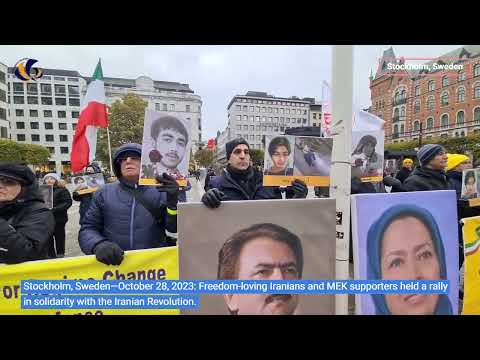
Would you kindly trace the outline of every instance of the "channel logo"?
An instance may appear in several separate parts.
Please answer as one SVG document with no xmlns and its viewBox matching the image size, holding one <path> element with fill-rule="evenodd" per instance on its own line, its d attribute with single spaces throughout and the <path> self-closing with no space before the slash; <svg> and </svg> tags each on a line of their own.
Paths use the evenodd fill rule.
<svg viewBox="0 0 480 360">
<path fill-rule="evenodd" d="M 15 69 L 14 73 L 17 78 L 23 81 L 33 80 L 35 81 L 39 79 L 43 76 L 43 70 L 39 68 L 33 67 L 34 64 L 38 62 L 38 60 L 34 59 L 27 58 L 23 58 L 16 63 L 14 67 Z"/>
</svg>

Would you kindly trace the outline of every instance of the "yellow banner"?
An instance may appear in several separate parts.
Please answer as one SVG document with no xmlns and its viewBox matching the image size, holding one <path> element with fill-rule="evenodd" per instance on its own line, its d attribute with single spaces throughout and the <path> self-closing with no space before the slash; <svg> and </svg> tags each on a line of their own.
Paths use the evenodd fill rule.
<svg viewBox="0 0 480 360">
<path fill-rule="evenodd" d="M 263 186 L 290 186 L 295 179 L 299 179 L 305 182 L 307 186 L 321 186 L 325 187 L 330 185 L 330 176 L 291 176 L 269 175 L 264 175 L 263 180 Z"/>
<path fill-rule="evenodd" d="M 179 280 L 178 255 L 178 247 L 173 247 L 143 250 L 126 251 L 124 259 L 120 266 L 107 266 L 97 261 L 94 255 L 59 259 L 26 262 L 14 265 L 0 265 L 0 315 L 72 315 L 76 314 L 91 315 L 130 315 L 165 314 L 178 315 L 180 310 L 162 309 L 157 310 L 147 309 L 143 310 L 133 309 L 110 310 L 102 309 L 96 310 L 92 309 L 84 310 L 79 309 L 65 310 L 46 309 L 36 310 L 21 309 L 20 288 L 21 280 L 163 280 Z"/>
<path fill-rule="evenodd" d="M 98 188 L 88 188 L 86 189 L 78 190 L 77 193 L 81 195 L 91 193 L 96 192 Z"/>
<path fill-rule="evenodd" d="M 462 314 L 475 315 L 480 314 L 480 250 L 480 217 L 473 217 L 462 219 L 464 224 L 463 229 L 463 236 L 465 260 L 464 261 L 464 287 L 463 310 Z"/>
<path fill-rule="evenodd" d="M 361 182 L 379 182 L 383 180 L 383 176 L 373 176 L 371 177 L 364 177 L 360 178 Z"/>
<path fill-rule="evenodd" d="M 159 185 L 159 183 L 155 180 L 157 179 L 147 178 L 142 178 L 144 179 L 139 179 L 139 185 Z M 178 186 L 182 187 L 186 187 L 188 182 L 188 180 L 179 179 L 175 180 L 177 181 Z"/>
</svg>

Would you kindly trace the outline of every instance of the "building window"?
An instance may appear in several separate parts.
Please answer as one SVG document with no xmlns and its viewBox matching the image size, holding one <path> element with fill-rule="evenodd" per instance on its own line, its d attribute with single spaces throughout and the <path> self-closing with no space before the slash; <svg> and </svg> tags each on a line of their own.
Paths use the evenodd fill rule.
<svg viewBox="0 0 480 360">
<path fill-rule="evenodd" d="M 252 106 L 250 106 L 250 112 L 254 112 L 254 107 Z"/>
<path fill-rule="evenodd" d="M 47 142 L 53 142 L 54 140 L 54 135 L 45 135 L 45 138 Z"/>
<path fill-rule="evenodd" d="M 66 104 L 66 98 L 55 98 L 55 104 L 61 106 L 65 106 Z"/>
<path fill-rule="evenodd" d="M 25 123 L 23 122 L 16 122 L 16 128 L 19 129 L 25 129 Z"/>
<path fill-rule="evenodd" d="M 449 121 L 448 114 L 443 114 L 441 118 L 441 127 L 444 128 L 448 128 L 449 125 Z"/>
<path fill-rule="evenodd" d="M 250 116 L 249 118 L 251 123 L 252 122 L 253 124 L 254 120 L 254 116 Z"/>
<path fill-rule="evenodd" d="M 6 120 L 6 116 L 7 112 L 5 108 L 1 108 L 0 106 L 0 119 L 5 120 Z"/>
<path fill-rule="evenodd" d="M 250 125 L 250 131 L 254 131 L 254 125 Z"/>
<path fill-rule="evenodd" d="M 0 138 L 8 138 L 7 133 L 7 129 L 8 131 L 7 127 L 0 126 Z"/>
<path fill-rule="evenodd" d="M 170 111 L 175 111 L 175 104 L 170 104 Z"/>
<path fill-rule="evenodd" d="M 442 87 L 445 87 L 449 85 L 449 80 L 447 76 L 444 76 L 442 79 Z"/>
<path fill-rule="evenodd" d="M 262 122 L 266 122 L 266 118 L 264 115 L 261 119 Z M 277 117 L 277 119 L 278 119 L 278 118 Z"/>
<path fill-rule="evenodd" d="M 313 113 L 312 117 L 314 117 L 312 118 L 316 120 L 316 113 Z"/>
<path fill-rule="evenodd" d="M 15 112 L 17 117 L 23 117 L 24 115 L 24 110 L 20 109 L 16 109 Z"/>
<path fill-rule="evenodd" d="M 38 98 L 39 97 L 29 96 L 27 98 L 27 103 L 30 104 L 38 104 Z"/>
<path fill-rule="evenodd" d="M 428 89 L 429 93 L 430 91 L 434 91 L 435 89 L 435 82 L 432 80 L 428 82 Z"/>
<path fill-rule="evenodd" d="M 416 113 L 420 112 L 420 101 L 416 101 L 414 104 L 414 113 Z"/>
<path fill-rule="evenodd" d="M 457 114 L 457 124 L 464 124 L 465 121 L 464 116 L 464 111 L 459 111 Z"/>
<path fill-rule="evenodd" d="M 236 118 L 237 121 L 241 121 L 241 115 L 237 115 Z"/>
<path fill-rule="evenodd" d="M 31 122 L 30 124 L 30 128 L 33 129 L 39 129 L 39 123 L 37 122 Z"/>
<path fill-rule="evenodd" d="M 44 110 L 44 117 L 47 118 L 51 118 L 52 116 L 52 111 L 50 110 Z"/>
<path fill-rule="evenodd" d="M 48 130 L 52 130 L 53 128 L 53 123 L 49 122 L 45 122 L 44 125 L 45 129 Z"/>
<path fill-rule="evenodd" d="M 248 125 L 244 125 L 243 128 L 244 131 L 248 131 L 249 128 Z"/>
<path fill-rule="evenodd" d="M 237 125 L 237 130 L 240 131 L 241 131 L 242 127 L 241 125 Z"/>
<path fill-rule="evenodd" d="M 460 102 L 464 102 L 465 100 L 465 89 L 464 87 L 460 87 L 459 89 L 458 87 L 457 94 L 457 101 Z"/>
<path fill-rule="evenodd" d="M 448 97 L 448 92 L 443 92 L 441 98 L 441 104 L 442 106 L 446 106 L 448 105 L 449 95 Z"/>
<path fill-rule="evenodd" d="M 297 122 L 299 125 L 302 121 L 302 119 L 300 118 L 299 119 L 298 117 Z"/>
<path fill-rule="evenodd" d="M 307 119 L 305 118 L 303 118 L 303 124 L 306 124 L 307 123 Z"/>
<path fill-rule="evenodd" d="M 65 81 L 65 78 L 63 77 L 54 77 L 54 80 L 59 81 Z"/>
<path fill-rule="evenodd" d="M 55 85 L 55 95 L 65 96 L 66 94 L 66 90 L 65 85 L 57 85 L 59 84 Z"/>
<path fill-rule="evenodd" d="M 474 67 L 474 77 L 479 76 L 480 74 L 480 64 L 476 64 Z"/>
<path fill-rule="evenodd" d="M 244 112 L 248 112 L 248 106 L 246 105 L 245 104 L 242 108 Z M 190 106 L 188 105 L 187 105 L 188 107 Z"/>
<path fill-rule="evenodd" d="M 403 123 L 400 127 L 400 133 L 403 134 L 404 134 L 404 127 Z"/>
<path fill-rule="evenodd" d="M 460 81 L 464 81 L 465 79 L 465 72 L 463 71 L 459 71 L 458 75 L 458 79 L 459 83 Z"/>
<path fill-rule="evenodd" d="M 236 105 L 236 110 L 239 111 L 241 110 L 241 105 Z"/>
<path fill-rule="evenodd" d="M 160 111 L 160 104 L 159 103 L 155 103 L 155 109 L 156 111 Z"/>
<path fill-rule="evenodd" d="M 48 151 L 49 149 L 50 154 L 55 154 L 55 148 L 53 147 L 47 147 Z"/>
<path fill-rule="evenodd" d="M 72 123 L 72 130 L 76 130 L 77 123 Z"/>
<path fill-rule="evenodd" d="M 58 111 L 57 114 L 58 118 L 66 118 L 66 111 Z"/>
<path fill-rule="evenodd" d="M 68 78 L 68 81 L 73 82 L 78 82 L 79 81 L 78 78 Z"/>
<path fill-rule="evenodd" d="M 476 84 L 474 88 L 474 98 L 480 98 L 480 84 Z"/>
<path fill-rule="evenodd" d="M 80 87 L 76 86 L 69 85 L 68 88 L 69 97 L 79 97 L 79 88 Z"/>
<path fill-rule="evenodd" d="M 13 92 L 16 93 L 23 93 L 24 91 L 24 84 L 22 83 L 14 82 L 13 85 Z"/>
<path fill-rule="evenodd" d="M 260 116 L 256 116 L 256 118 L 255 116 L 256 122 L 260 122 Z"/>
<path fill-rule="evenodd" d="M 162 104 L 162 110 L 164 111 L 168 111 L 168 104 Z"/>
<path fill-rule="evenodd" d="M 60 138 L 60 142 L 68 142 L 68 135 L 60 135 L 59 138 Z"/>
<path fill-rule="evenodd" d="M 398 124 L 394 125 L 394 129 L 393 133 L 396 134 L 398 134 L 398 125 L 396 125 Z"/>
<path fill-rule="evenodd" d="M 52 105 L 52 98 L 48 97 L 42 97 L 41 100 L 41 104 L 44 105 Z"/>
<path fill-rule="evenodd" d="M 22 96 L 14 96 L 14 104 L 24 104 L 24 97 Z"/>
<path fill-rule="evenodd" d="M 7 103 L 5 102 L 7 102 L 7 98 L 6 93 L 5 91 L 0 89 L 0 101 Z"/>
<path fill-rule="evenodd" d="M 476 123 L 480 123 L 480 107 L 476 107 L 478 108 L 475 108 L 474 113 L 474 122 Z"/>
<path fill-rule="evenodd" d="M 420 96 L 420 86 L 416 86 L 415 89 L 415 96 Z"/>
<path fill-rule="evenodd" d="M 256 125 L 256 131 L 260 131 L 260 125 Z"/>
<path fill-rule="evenodd" d="M 33 83 L 27 83 L 27 94 L 38 94 L 38 88 L 37 84 Z"/>
<path fill-rule="evenodd" d="M 39 142 L 40 140 L 40 135 L 36 134 L 32 134 L 31 137 L 32 142 Z"/>
<path fill-rule="evenodd" d="M 29 111 L 30 117 L 38 117 L 38 110 L 31 110 Z"/>
<path fill-rule="evenodd" d="M 1 83 L 5 84 L 6 82 L 6 74 L 4 72 L 0 71 L 0 83 Z"/>
<path fill-rule="evenodd" d="M 248 116 L 246 115 L 243 116 L 243 121 L 246 122 L 248 122 Z"/>
<path fill-rule="evenodd" d="M 402 107 L 400 113 L 400 120 L 404 120 L 405 116 L 405 107 Z"/>
<path fill-rule="evenodd" d="M 69 152 L 69 148 L 67 147 L 60 147 L 60 150 L 61 154 L 68 154 Z"/>
<path fill-rule="evenodd" d="M 51 85 L 49 84 L 43 84 L 39 85 L 41 86 L 41 94 L 44 95 L 51 95 L 52 93 Z"/>
<path fill-rule="evenodd" d="M 429 130 L 433 128 L 434 119 L 432 118 L 428 118 L 426 122 L 427 129 L 429 129 Z"/>
<path fill-rule="evenodd" d="M 434 108 L 435 101 L 433 97 L 429 97 L 427 101 L 427 109 L 429 110 L 433 110 Z"/>
<path fill-rule="evenodd" d="M 67 130 L 67 124 L 65 123 L 60 123 L 58 124 L 59 130 Z"/>
<path fill-rule="evenodd" d="M 17 134 L 17 141 L 25 141 L 25 134 Z"/>
<path fill-rule="evenodd" d="M 419 131 L 420 129 L 420 123 L 419 121 L 415 121 L 414 124 L 413 132 L 414 131 Z"/>
</svg>

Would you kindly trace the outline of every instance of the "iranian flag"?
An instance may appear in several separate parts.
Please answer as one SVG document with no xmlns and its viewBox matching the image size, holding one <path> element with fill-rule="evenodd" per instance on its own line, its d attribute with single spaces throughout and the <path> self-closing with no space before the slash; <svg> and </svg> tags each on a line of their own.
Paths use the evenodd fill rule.
<svg viewBox="0 0 480 360">
<path fill-rule="evenodd" d="M 100 60 L 99 60 L 84 98 L 72 145 L 71 162 L 71 168 L 74 173 L 82 171 L 86 166 L 92 162 L 95 157 L 97 138 L 97 127 L 108 127 L 108 118 L 102 69 Z"/>
</svg>

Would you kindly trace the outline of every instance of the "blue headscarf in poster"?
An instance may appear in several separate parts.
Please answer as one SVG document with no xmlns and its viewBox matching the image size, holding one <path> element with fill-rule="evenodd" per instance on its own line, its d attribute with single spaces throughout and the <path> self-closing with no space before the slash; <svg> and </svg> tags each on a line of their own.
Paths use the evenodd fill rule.
<svg viewBox="0 0 480 360">
<path fill-rule="evenodd" d="M 421 221 L 427 228 L 431 236 L 440 266 L 440 278 L 447 280 L 446 258 L 443 244 L 438 226 L 434 218 L 429 211 L 415 205 L 407 204 L 403 204 L 393 206 L 387 210 L 373 223 L 368 232 L 367 239 L 367 279 L 372 280 L 382 280 L 381 263 L 381 243 L 385 232 L 388 226 L 396 219 L 407 216 L 411 216 Z M 440 294 L 439 299 L 434 314 L 437 315 L 453 315 L 452 306 L 446 294 Z M 390 315 L 391 313 L 386 303 L 384 294 L 373 294 L 371 295 L 375 305 L 377 315 Z"/>
</svg>

